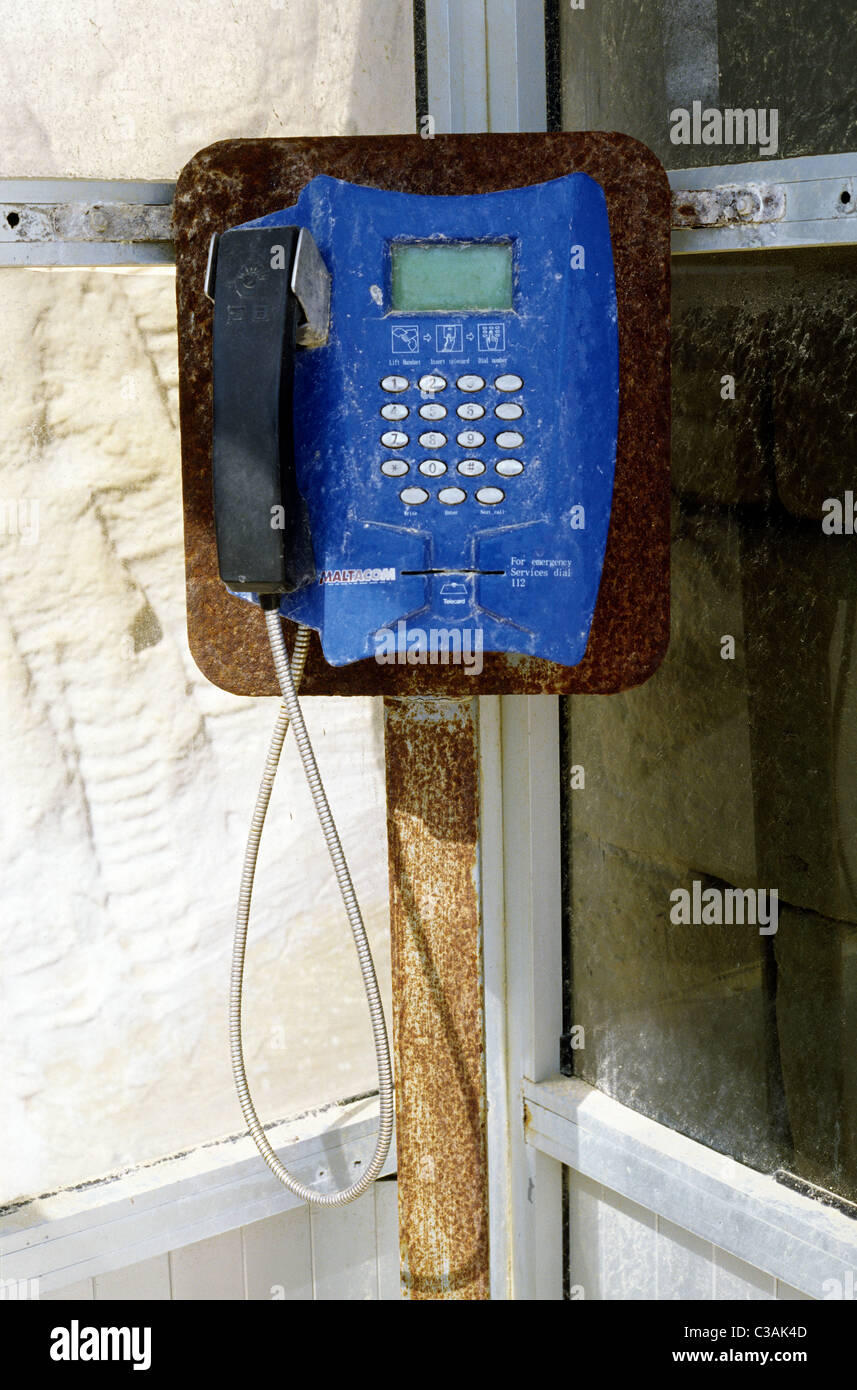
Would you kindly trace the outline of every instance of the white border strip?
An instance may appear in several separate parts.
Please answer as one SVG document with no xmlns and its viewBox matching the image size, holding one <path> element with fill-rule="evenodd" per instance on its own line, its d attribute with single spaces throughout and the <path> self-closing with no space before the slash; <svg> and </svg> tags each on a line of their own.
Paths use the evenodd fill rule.
<svg viewBox="0 0 857 1390">
<path fill-rule="evenodd" d="M 857 1271 L 857 1222 L 842 1214 L 641 1115 L 575 1078 L 555 1077 L 540 1083 L 525 1081 L 527 1144 L 686 1230 L 817 1299 L 830 1297 L 824 1282 L 837 1279 L 842 1287 L 850 1287 Z"/>
<path fill-rule="evenodd" d="M 100 1182 L 38 1198 L 0 1217 L 0 1279 L 38 1279 L 43 1294 L 115 1270 L 302 1205 L 264 1166 L 249 1135 L 216 1143 Z M 375 1097 L 345 1106 L 333 1106 L 301 1120 L 285 1122 L 267 1131 L 272 1146 L 297 1178 L 328 1192 L 353 1181 L 356 1166 L 370 1158 L 378 1131 L 378 1103 Z M 397 1171 L 394 1145 L 381 1174 Z"/>
</svg>

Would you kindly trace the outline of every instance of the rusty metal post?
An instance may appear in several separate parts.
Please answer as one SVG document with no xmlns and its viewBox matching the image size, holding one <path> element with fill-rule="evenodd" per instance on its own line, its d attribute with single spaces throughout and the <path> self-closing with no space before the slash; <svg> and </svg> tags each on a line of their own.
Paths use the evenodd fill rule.
<svg viewBox="0 0 857 1390">
<path fill-rule="evenodd" d="M 392 946 L 394 1052 L 397 1083 L 397 1131 L 400 1247 L 403 1297 L 420 1300 L 489 1299 L 488 1193 L 482 949 L 478 873 L 478 699 L 389 698 L 384 701 Z"/>
</svg>

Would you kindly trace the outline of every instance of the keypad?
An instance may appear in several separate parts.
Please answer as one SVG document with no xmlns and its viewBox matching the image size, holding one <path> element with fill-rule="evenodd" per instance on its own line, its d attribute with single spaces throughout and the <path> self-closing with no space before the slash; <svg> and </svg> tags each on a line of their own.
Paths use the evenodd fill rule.
<svg viewBox="0 0 857 1390">
<path fill-rule="evenodd" d="M 464 373 L 455 379 L 455 388 L 467 398 L 454 402 L 455 415 L 465 425 L 454 434 L 454 443 L 441 429 L 424 429 L 418 436 L 419 445 L 433 456 L 416 460 L 390 456 L 379 463 L 382 476 L 402 479 L 413 468 L 425 479 L 441 479 L 453 470 L 462 478 L 481 478 L 490 468 L 502 480 L 518 477 L 526 471 L 525 460 L 515 456 L 456 457 L 456 449 L 466 453 L 491 447 L 482 431 L 471 424 L 490 413 L 498 423 L 523 421 L 524 407 L 518 400 L 497 399 L 496 392 L 507 394 L 522 391 L 524 383 L 522 376 L 511 372 L 498 375 L 490 385 L 479 373 Z M 428 503 L 457 508 L 468 500 L 467 490 L 448 481 L 433 492 L 415 483 L 402 487 L 398 497 L 404 505 L 413 507 Z M 398 424 L 415 408 L 421 421 L 434 422 L 445 420 L 450 408 L 437 400 L 425 400 L 421 405 L 389 400 L 378 405 L 383 421 Z M 414 381 L 394 373 L 384 377 L 380 383 L 383 392 L 399 394 L 411 388 L 431 396 L 447 389 L 450 384 L 442 374 L 429 372 Z M 504 487 L 483 484 L 473 492 L 467 506 L 498 506 L 507 499 Z M 498 451 L 521 450 L 526 442 L 520 425 L 516 428 L 502 428 L 494 436 L 494 445 Z M 401 429 L 388 429 L 379 435 L 380 444 L 387 450 L 400 450 L 410 443 L 410 435 Z"/>
</svg>

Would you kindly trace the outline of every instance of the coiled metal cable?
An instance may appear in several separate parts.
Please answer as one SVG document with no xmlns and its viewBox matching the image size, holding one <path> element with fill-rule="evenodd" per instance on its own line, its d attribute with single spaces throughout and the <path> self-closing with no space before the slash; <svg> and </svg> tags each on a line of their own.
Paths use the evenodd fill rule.
<svg viewBox="0 0 857 1390">
<path fill-rule="evenodd" d="M 279 1180 L 301 1200 L 323 1206 L 341 1206 L 360 1196 L 379 1174 L 389 1149 L 393 1128 L 393 1084 L 385 1021 L 369 944 L 339 837 L 331 814 L 297 698 L 297 689 L 303 674 L 309 639 L 309 628 L 299 626 L 290 665 L 277 608 L 265 608 L 265 619 L 276 671 L 283 698 L 271 740 L 252 819 L 244 859 L 236 920 L 230 981 L 229 1030 L 233 1076 L 244 1119 L 264 1161 Z M 291 723 L 307 780 L 338 883 L 356 947 L 370 1013 L 378 1071 L 380 1111 L 379 1130 L 373 1159 L 355 1182 L 337 1193 L 320 1193 L 304 1184 L 287 1171 L 267 1140 L 250 1095 L 244 1063 L 241 1020 L 244 959 L 253 885 L 260 841 L 282 747 Z"/>
</svg>

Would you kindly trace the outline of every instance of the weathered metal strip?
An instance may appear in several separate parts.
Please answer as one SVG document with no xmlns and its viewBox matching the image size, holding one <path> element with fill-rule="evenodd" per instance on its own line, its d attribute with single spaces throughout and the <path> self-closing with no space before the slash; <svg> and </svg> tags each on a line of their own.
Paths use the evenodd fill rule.
<svg viewBox="0 0 857 1390">
<path fill-rule="evenodd" d="M 474 699 L 414 698 L 385 700 L 386 773 L 392 945 L 394 1048 L 397 1083 L 397 1127 L 402 1296 L 415 1300 L 482 1300 L 490 1297 L 484 1024 L 478 870 L 478 702 Z"/>
</svg>

